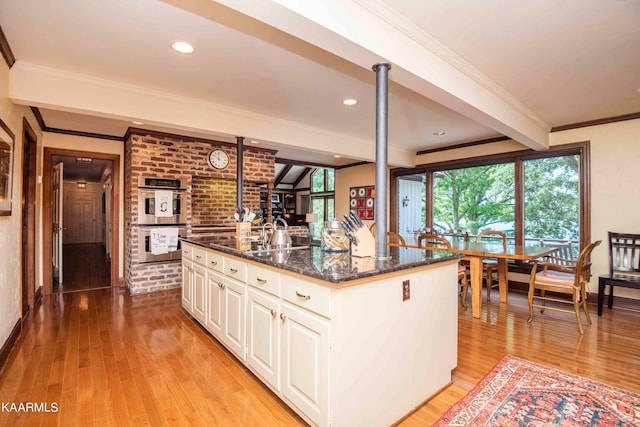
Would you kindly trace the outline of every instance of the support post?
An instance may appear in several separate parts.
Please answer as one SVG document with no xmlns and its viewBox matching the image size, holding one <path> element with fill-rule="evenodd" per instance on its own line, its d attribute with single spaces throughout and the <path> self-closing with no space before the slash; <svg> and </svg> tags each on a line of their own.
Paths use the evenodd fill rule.
<svg viewBox="0 0 640 427">
<path fill-rule="evenodd" d="M 243 209 L 243 149 L 243 145 L 244 137 L 239 136 L 236 137 L 237 145 L 237 167 L 236 165 L 237 173 L 236 181 L 237 191 L 237 211 L 240 213 Z"/>
<path fill-rule="evenodd" d="M 388 227 L 388 215 L 387 211 L 388 201 L 388 75 L 391 65 L 387 63 L 379 63 L 371 67 L 376 73 L 376 136 L 375 205 L 376 258 L 383 259 L 388 257 L 387 235 Z"/>
</svg>

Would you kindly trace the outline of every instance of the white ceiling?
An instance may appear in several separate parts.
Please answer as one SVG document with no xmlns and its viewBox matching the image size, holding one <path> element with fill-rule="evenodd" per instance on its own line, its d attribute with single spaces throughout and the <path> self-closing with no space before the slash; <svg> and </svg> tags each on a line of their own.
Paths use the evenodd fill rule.
<svg viewBox="0 0 640 427">
<path fill-rule="evenodd" d="M 544 148 L 550 127 L 640 112 L 640 0 L 502 0 L 348 0 L 323 2 L 220 0 L 58 0 L 0 0 L 0 24 L 17 61 L 10 72 L 10 97 L 14 102 L 38 107 L 48 128 L 122 136 L 130 126 L 233 142 L 237 134 L 279 150 L 276 157 L 337 166 L 375 158 L 375 77 L 371 65 L 382 61 L 391 63 L 389 90 L 389 163 L 410 167 L 416 151 L 507 135 L 534 149 Z M 195 46 L 195 53 L 185 57 L 170 50 L 172 40 L 187 40 Z M 360 100 L 355 107 L 344 107 L 340 100 L 350 97 Z M 132 125 L 131 120 L 142 120 L 146 125 Z"/>
</svg>

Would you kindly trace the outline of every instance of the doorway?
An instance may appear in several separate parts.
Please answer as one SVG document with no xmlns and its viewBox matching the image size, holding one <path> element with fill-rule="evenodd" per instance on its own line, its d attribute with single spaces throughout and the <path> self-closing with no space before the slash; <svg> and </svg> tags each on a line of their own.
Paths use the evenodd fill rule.
<svg viewBox="0 0 640 427">
<path fill-rule="evenodd" d="M 119 200 L 118 196 L 120 161 L 119 155 L 49 148 L 45 148 L 44 155 L 43 190 L 43 253 L 45 262 L 43 268 L 45 295 L 57 292 L 66 292 L 112 286 L 118 286 L 119 238 Z M 62 169 L 61 173 L 54 173 L 54 167 L 58 170 Z M 61 176 L 61 181 L 57 184 L 57 175 Z"/>
<path fill-rule="evenodd" d="M 37 138 L 35 133 L 27 121 L 23 118 L 23 172 L 22 204 L 21 232 L 22 248 L 21 254 L 22 266 L 22 294 L 21 315 L 23 319 L 30 312 L 31 308 L 35 309 L 39 299 L 35 287 L 35 271 L 36 251 L 35 247 L 36 215 L 36 172 Z"/>
</svg>

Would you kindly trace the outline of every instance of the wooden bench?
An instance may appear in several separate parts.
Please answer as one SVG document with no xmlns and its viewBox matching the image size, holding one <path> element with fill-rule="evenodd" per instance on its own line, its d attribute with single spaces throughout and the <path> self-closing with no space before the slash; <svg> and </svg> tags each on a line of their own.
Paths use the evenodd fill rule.
<svg viewBox="0 0 640 427">
<path fill-rule="evenodd" d="M 609 232 L 609 244 L 610 252 L 609 256 L 610 266 L 610 270 L 609 274 L 599 276 L 599 282 L 598 305 L 598 316 L 602 316 L 602 308 L 605 294 L 606 286 L 609 285 L 608 308 L 611 309 L 613 304 L 614 287 L 619 286 L 629 288 L 640 289 L 640 234 L 633 234 Z"/>
</svg>

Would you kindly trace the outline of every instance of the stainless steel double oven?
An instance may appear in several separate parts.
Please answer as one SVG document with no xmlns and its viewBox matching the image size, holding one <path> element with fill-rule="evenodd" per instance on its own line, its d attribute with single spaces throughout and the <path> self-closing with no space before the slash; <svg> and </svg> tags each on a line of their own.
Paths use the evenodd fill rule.
<svg viewBox="0 0 640 427">
<path fill-rule="evenodd" d="M 154 254 L 151 246 L 151 231 L 158 228 L 177 228 L 179 236 L 186 237 L 187 207 L 187 193 L 185 187 L 180 179 L 174 179 L 155 177 L 140 177 L 138 191 L 138 231 L 139 235 L 138 254 L 138 262 L 142 263 L 177 260 L 181 259 L 180 240 L 176 250 L 171 250 L 166 253 Z M 171 211 L 169 215 L 156 215 L 157 196 L 169 194 L 167 192 L 171 193 L 171 203 L 169 203 Z"/>
</svg>

